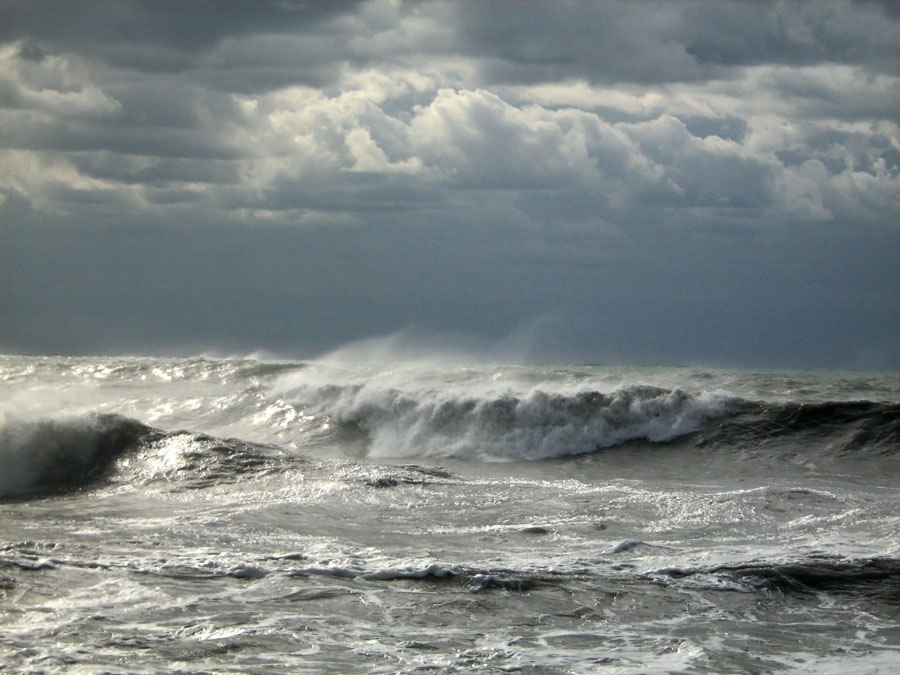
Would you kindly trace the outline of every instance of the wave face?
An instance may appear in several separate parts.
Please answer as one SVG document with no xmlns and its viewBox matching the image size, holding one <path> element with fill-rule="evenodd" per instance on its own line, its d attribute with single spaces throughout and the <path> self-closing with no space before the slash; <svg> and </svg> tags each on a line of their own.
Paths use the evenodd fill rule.
<svg viewBox="0 0 900 675">
<path fill-rule="evenodd" d="M 152 434 L 152 429 L 135 420 L 114 414 L 92 414 L 83 416 L 59 420 L 52 419 L 9 423 L 0 428 L 0 464 L 5 469 L 0 476 L 0 497 L 8 497 L 59 492 L 86 484 L 102 476 L 116 458 L 139 445 L 141 441 Z"/>
<path fill-rule="evenodd" d="M 865 401 L 769 404 L 743 401 L 735 405 L 735 415 L 704 430 L 696 439 L 697 445 L 704 446 L 734 447 L 759 446 L 786 441 L 794 443 L 793 448 L 817 446 L 833 455 L 867 454 L 874 455 L 900 455 L 900 404 Z"/>
<path fill-rule="evenodd" d="M 822 592 L 868 596 L 894 604 L 900 603 L 900 560 L 891 558 L 857 559 L 827 559 L 784 563 L 748 563 L 721 565 L 709 568 L 668 568 L 655 571 L 651 576 L 660 576 L 676 579 L 711 579 L 720 585 L 722 577 L 738 585 L 735 589 L 778 591 L 788 593 L 812 594 Z"/>
</svg>

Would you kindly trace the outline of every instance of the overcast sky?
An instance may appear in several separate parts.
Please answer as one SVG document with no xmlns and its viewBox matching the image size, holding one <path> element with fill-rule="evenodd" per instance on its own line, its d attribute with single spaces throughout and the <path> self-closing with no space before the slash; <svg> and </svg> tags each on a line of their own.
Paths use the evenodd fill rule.
<svg viewBox="0 0 900 675">
<path fill-rule="evenodd" d="M 307 358 L 352 340 L 393 333 L 418 342 L 454 342 L 516 359 L 645 364 L 900 368 L 900 5 L 887 2 L 345 2 L 0 1 L 0 351 L 35 353 L 234 354 L 258 351 Z"/>
</svg>

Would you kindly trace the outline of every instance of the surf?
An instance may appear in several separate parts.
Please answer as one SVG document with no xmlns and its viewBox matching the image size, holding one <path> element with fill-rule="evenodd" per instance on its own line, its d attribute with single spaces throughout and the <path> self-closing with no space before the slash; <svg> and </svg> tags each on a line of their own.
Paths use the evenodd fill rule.
<svg viewBox="0 0 900 675">
<path fill-rule="evenodd" d="M 156 431 L 136 420 L 114 414 L 93 413 L 88 415 L 61 419 L 44 419 L 20 422 L 10 422 L 0 427 L 0 464 L 4 469 L 0 477 L 0 497 L 16 497 L 57 493 L 86 485 L 101 478 L 118 457 L 158 434 Z"/>
</svg>

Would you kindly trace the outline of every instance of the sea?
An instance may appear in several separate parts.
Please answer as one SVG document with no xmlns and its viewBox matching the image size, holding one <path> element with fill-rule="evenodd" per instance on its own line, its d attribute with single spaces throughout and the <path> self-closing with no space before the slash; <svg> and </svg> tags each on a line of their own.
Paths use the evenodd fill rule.
<svg viewBox="0 0 900 675">
<path fill-rule="evenodd" d="M 381 359 L 146 358 L 0 356 L 0 671 L 14 673 L 831 673 L 845 675 L 900 672 L 900 373 L 540 365 L 396 353 Z"/>
</svg>

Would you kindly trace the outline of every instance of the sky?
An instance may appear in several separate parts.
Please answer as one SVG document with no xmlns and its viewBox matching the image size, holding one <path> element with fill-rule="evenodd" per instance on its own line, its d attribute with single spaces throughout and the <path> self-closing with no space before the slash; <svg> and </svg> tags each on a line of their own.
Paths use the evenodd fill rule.
<svg viewBox="0 0 900 675">
<path fill-rule="evenodd" d="M 888 2 L 546 1 L 185 2 L 0 0 L 0 352 L 45 354 L 267 354 L 310 358 L 350 342 L 385 336 L 401 345 L 449 345 L 510 360 L 651 365 L 900 369 L 900 5 Z"/>
</svg>

